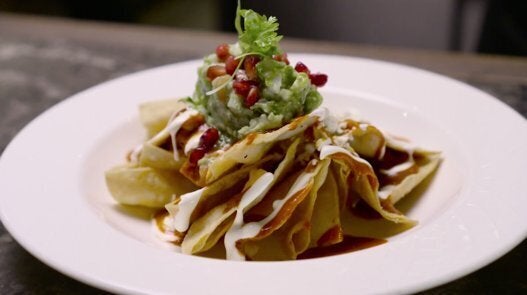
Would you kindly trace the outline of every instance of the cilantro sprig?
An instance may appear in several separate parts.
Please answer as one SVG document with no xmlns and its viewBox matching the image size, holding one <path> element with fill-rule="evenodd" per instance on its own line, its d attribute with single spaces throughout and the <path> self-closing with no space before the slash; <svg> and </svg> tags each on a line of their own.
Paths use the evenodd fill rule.
<svg viewBox="0 0 527 295">
<path fill-rule="evenodd" d="M 268 17 L 259 14 L 253 11 L 254 10 L 241 9 L 239 1 L 235 21 L 235 27 L 238 33 L 239 44 L 244 53 L 252 52 L 267 56 L 271 56 L 275 54 L 280 54 L 281 50 L 279 46 L 279 42 L 283 36 L 277 34 L 277 32 L 279 25 L 276 17 L 272 16 Z M 243 29 L 241 22 L 242 17 L 243 19 Z"/>
<path fill-rule="evenodd" d="M 219 86 L 205 93 L 208 96 L 218 92 L 232 81 L 237 71 L 243 63 L 246 56 L 253 55 L 258 55 L 262 57 L 268 56 L 271 57 L 276 54 L 281 54 L 282 52 L 279 46 L 279 42 L 283 36 L 277 34 L 277 32 L 279 25 L 276 17 L 272 16 L 268 17 L 259 14 L 253 11 L 254 10 L 241 9 L 240 1 L 238 1 L 235 23 L 235 27 L 238 33 L 238 43 L 241 48 L 243 53 L 235 57 L 240 62 L 234 72 L 226 82 Z M 243 19 L 243 29 L 242 26 L 242 17 Z"/>
</svg>

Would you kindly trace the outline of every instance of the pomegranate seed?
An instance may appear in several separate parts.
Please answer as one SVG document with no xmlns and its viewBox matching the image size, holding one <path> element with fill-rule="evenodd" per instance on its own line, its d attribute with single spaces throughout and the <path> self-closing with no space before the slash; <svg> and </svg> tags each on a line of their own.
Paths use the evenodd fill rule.
<svg viewBox="0 0 527 295">
<path fill-rule="evenodd" d="M 248 95 L 252 85 L 251 84 L 248 80 L 235 80 L 233 83 L 233 89 L 234 89 L 236 94 L 243 96 L 241 97 L 245 97 Z"/>
<path fill-rule="evenodd" d="M 249 108 L 253 106 L 260 98 L 258 87 L 252 85 L 247 96 L 244 100 L 245 105 Z"/>
<path fill-rule="evenodd" d="M 226 72 L 228 75 L 232 75 L 235 71 L 240 61 L 234 57 L 229 55 L 225 61 L 225 66 Z"/>
<path fill-rule="evenodd" d="M 252 80 L 256 81 L 258 78 L 256 69 L 256 65 L 260 60 L 261 59 L 257 56 L 251 55 L 246 57 L 244 61 L 244 65 L 243 65 L 246 72 L 247 77 L 251 80 Z"/>
<path fill-rule="evenodd" d="M 189 162 L 192 166 L 196 166 L 199 160 L 203 158 L 204 157 L 206 152 L 204 148 L 198 147 L 191 151 L 191 152 L 189 156 Z"/>
<path fill-rule="evenodd" d="M 199 147 L 200 147 L 208 151 L 209 150 L 213 148 L 213 147 L 219 139 L 219 133 L 217 129 L 215 128 L 208 128 L 201 136 L 199 142 Z"/>
<path fill-rule="evenodd" d="M 229 45 L 227 44 L 221 44 L 217 46 L 216 50 L 216 54 L 219 60 L 225 60 L 229 55 L 230 57 L 229 49 Z"/>
<path fill-rule="evenodd" d="M 325 85 L 328 79 L 328 76 L 325 74 L 319 73 L 315 73 L 313 74 L 309 74 L 309 77 L 311 81 L 311 83 L 317 87 L 321 87 Z"/>
<path fill-rule="evenodd" d="M 225 66 L 219 65 L 211 65 L 207 70 L 207 78 L 212 81 L 213 80 L 217 77 L 221 76 L 226 74 L 226 71 Z"/>
<path fill-rule="evenodd" d="M 277 55 L 273 55 L 273 59 L 280 62 L 284 62 L 285 64 L 289 65 L 290 63 L 287 56 L 287 53 L 282 53 L 284 54 Z"/>
<path fill-rule="evenodd" d="M 310 74 L 310 70 L 309 69 L 306 65 L 301 62 L 297 62 L 297 64 L 295 66 L 295 70 L 298 72 L 303 72 L 309 75 Z"/>
</svg>

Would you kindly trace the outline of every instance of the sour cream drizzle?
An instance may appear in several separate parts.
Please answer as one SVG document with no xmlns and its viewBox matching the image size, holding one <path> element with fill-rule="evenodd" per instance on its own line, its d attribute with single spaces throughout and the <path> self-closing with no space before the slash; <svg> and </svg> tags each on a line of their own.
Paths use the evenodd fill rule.
<svg viewBox="0 0 527 295">
<path fill-rule="evenodd" d="M 324 144 L 319 147 L 320 155 L 320 159 L 323 160 L 331 155 L 339 153 L 343 153 L 343 154 L 347 155 L 357 161 L 367 165 L 371 168 L 371 164 L 365 160 L 353 154 L 349 151 L 341 147 L 333 145 L 328 144 Z"/>
<path fill-rule="evenodd" d="M 405 162 L 395 166 L 387 170 L 380 170 L 380 172 L 388 176 L 396 176 L 397 174 L 410 168 L 415 164 L 413 160 L 413 159 L 410 158 L 409 160 Z"/>
<path fill-rule="evenodd" d="M 243 213 L 241 217 L 238 217 L 238 211 L 237 213 L 238 223 L 234 223 L 225 236 L 225 242 L 224 240 L 228 260 L 245 260 L 245 256 L 240 253 L 236 247 L 236 241 L 243 239 L 255 237 L 267 223 L 273 220 L 290 198 L 292 197 L 306 187 L 311 179 L 315 176 L 317 169 L 312 170 L 314 171 L 302 172 L 296 180 L 284 198 L 273 202 L 273 211 L 267 217 L 260 221 L 243 224 Z M 243 212 L 243 206 L 241 211 Z M 238 209 L 240 210 L 241 205 Z"/>
<path fill-rule="evenodd" d="M 235 245 L 237 240 L 244 238 L 247 234 L 247 232 L 243 226 L 243 214 L 263 199 L 263 198 L 272 186 L 274 178 L 274 174 L 267 172 L 260 177 L 244 194 L 237 209 L 234 221 L 231 227 L 225 235 L 224 242 L 226 250 L 226 258 L 229 260 L 245 260 L 245 256 L 239 252 Z M 257 234 L 257 232 L 253 236 Z"/>
<path fill-rule="evenodd" d="M 188 109 L 187 109 L 181 113 L 172 120 L 165 129 L 170 135 L 172 142 L 173 149 L 174 153 L 174 158 L 176 161 L 179 160 L 179 154 L 177 150 L 177 144 L 176 135 L 179 130 L 184 123 L 190 118 L 199 114 L 196 110 Z"/>
<path fill-rule="evenodd" d="M 382 160 L 383 159 L 386 152 L 386 142 L 384 142 L 382 146 L 379 154 L 378 159 Z"/>
<path fill-rule="evenodd" d="M 364 123 L 360 123 L 359 126 L 360 129 L 364 131 L 367 131 L 367 129 L 369 125 L 370 124 Z"/>
<path fill-rule="evenodd" d="M 341 147 L 324 143 L 319 147 L 320 153 L 320 159 L 322 160 L 328 157 L 333 154 L 342 153 L 349 156 L 358 161 L 366 164 L 371 167 L 370 163 L 361 158 L 354 155 L 347 150 Z M 395 166 L 390 169 L 380 171 L 389 176 L 394 176 L 403 171 L 410 168 L 414 165 L 413 157 L 412 156 L 412 152 L 409 152 L 410 156 L 409 160 L 401 164 Z M 379 189 L 377 193 L 377 197 L 383 200 L 388 198 L 396 187 L 395 185 L 388 185 Z"/>
<path fill-rule="evenodd" d="M 164 241 L 169 242 L 175 243 L 180 242 L 182 238 L 172 233 L 168 233 L 167 230 L 173 230 L 172 224 L 172 220 L 168 214 L 166 216 L 156 217 L 152 218 L 152 226 L 158 238 Z"/>
<path fill-rule="evenodd" d="M 176 137 L 177 133 L 183 124 L 190 118 L 199 114 L 196 110 L 188 109 L 180 113 L 177 112 L 172 115 L 167 126 L 147 142 L 156 144 L 163 140 L 167 133 L 170 135 L 173 147 L 174 158 L 176 161 L 179 160 L 179 155 L 177 150 L 177 146 Z M 140 144 L 134 149 L 130 155 L 130 159 L 132 163 L 138 163 L 140 154 L 143 150 L 144 144 Z"/>
<path fill-rule="evenodd" d="M 170 213 L 171 216 L 174 216 L 172 225 L 174 229 L 180 232 L 185 232 L 189 228 L 190 218 L 192 213 L 198 204 L 200 199 L 202 195 L 206 188 L 203 188 L 180 196 L 180 202 L 173 207 L 167 207 L 167 209 Z"/>
<path fill-rule="evenodd" d="M 187 142 L 184 148 L 184 154 L 187 155 L 194 149 L 198 147 L 201 135 L 204 133 L 204 129 L 202 132 L 201 130 L 194 133 Z"/>
<path fill-rule="evenodd" d="M 395 177 L 400 173 L 411 168 L 416 164 L 413 157 L 414 152 L 413 147 L 408 145 L 404 147 L 409 156 L 408 160 L 400 164 L 394 166 L 389 169 L 381 169 L 379 172 L 390 177 Z M 380 188 L 377 194 L 378 198 L 384 200 L 389 198 L 392 193 L 397 187 L 397 185 L 390 184 L 384 186 Z"/>
<path fill-rule="evenodd" d="M 379 189 L 379 190 L 377 193 L 377 197 L 382 200 L 386 200 L 392 193 L 397 186 L 395 185 L 387 185 L 383 187 Z"/>
</svg>

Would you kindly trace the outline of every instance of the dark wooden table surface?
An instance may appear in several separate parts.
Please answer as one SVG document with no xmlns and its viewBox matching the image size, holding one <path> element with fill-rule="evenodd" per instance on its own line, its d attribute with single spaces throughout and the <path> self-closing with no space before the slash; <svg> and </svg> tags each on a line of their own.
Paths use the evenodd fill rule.
<svg viewBox="0 0 527 295">
<path fill-rule="evenodd" d="M 0 154 L 9 142 L 30 120 L 51 106 L 77 92 L 104 81 L 143 69 L 200 57 L 214 49 L 217 44 L 235 41 L 235 35 L 162 28 L 142 27 L 135 26 L 0 14 Z M 289 39 L 284 42 L 284 48 L 290 52 L 312 52 L 372 58 L 405 64 L 429 70 L 461 80 L 493 95 L 527 117 L 527 58 L 476 55 L 377 47 Z M 0 294 L 101 294 L 105 292 L 80 283 L 61 274 L 40 262 L 22 248 L 0 224 Z M 423 292 L 423 294 L 476 293 L 481 294 L 519 293 L 527 294 L 527 241 L 524 241 L 508 254 L 480 270 L 448 284 Z"/>
</svg>

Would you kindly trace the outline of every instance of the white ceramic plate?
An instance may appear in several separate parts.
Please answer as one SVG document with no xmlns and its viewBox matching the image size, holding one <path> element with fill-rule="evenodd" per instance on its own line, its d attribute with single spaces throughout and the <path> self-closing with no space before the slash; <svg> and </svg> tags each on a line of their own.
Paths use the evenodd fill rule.
<svg viewBox="0 0 527 295">
<path fill-rule="evenodd" d="M 264 294 L 287 293 L 301 294 L 408 293 L 433 287 L 461 277 L 497 259 L 523 240 L 527 233 L 524 211 L 527 206 L 523 185 L 527 163 L 527 124 L 525 119 L 491 96 L 459 82 L 428 72 L 395 64 L 355 58 L 315 55 L 291 55 L 291 61 L 301 60 L 311 67 L 329 75 L 329 83 L 322 89 L 326 106 L 333 110 L 358 109 L 363 117 L 387 131 L 410 138 L 421 146 L 443 150 L 444 161 L 427 190 L 416 200 L 408 214 L 421 222 L 418 226 L 390 239 L 388 243 L 361 251 L 332 257 L 290 262 L 234 262 L 187 256 L 176 253 L 155 238 L 146 219 L 132 218 L 117 206 L 105 189 L 103 174 L 109 167 L 123 162 L 125 153 L 142 140 L 144 135 L 138 121 L 137 104 L 149 100 L 190 95 L 193 91 L 199 60 L 171 65 L 134 74 L 105 83 L 78 94 L 55 106 L 31 122 L 7 147 L 0 161 L 0 206 L 2 222 L 19 243 L 38 258 L 60 271 L 88 284 L 119 293 L 226 294 Z"/>
</svg>

